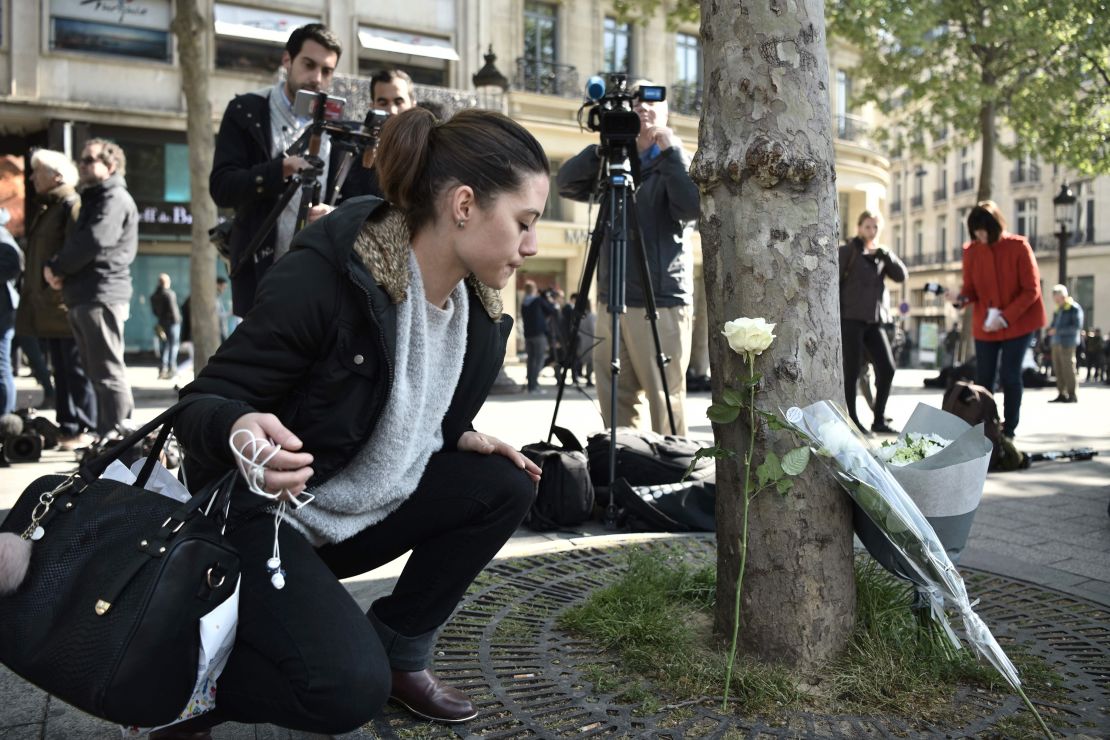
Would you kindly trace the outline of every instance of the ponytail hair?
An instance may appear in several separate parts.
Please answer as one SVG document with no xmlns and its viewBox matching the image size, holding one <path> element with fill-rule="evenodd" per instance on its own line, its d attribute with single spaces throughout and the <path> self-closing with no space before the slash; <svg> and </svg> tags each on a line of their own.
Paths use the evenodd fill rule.
<svg viewBox="0 0 1110 740">
<path fill-rule="evenodd" d="M 440 123 L 428 110 L 413 108 L 389 119 L 382 129 L 376 162 L 380 185 L 387 200 L 402 210 L 412 233 L 434 222 L 437 198 L 449 187 L 465 185 L 473 189 L 478 206 L 486 209 L 500 193 L 515 190 L 523 184 L 525 176 L 533 174 L 550 175 L 550 166 L 542 147 L 532 134 L 507 116 L 493 111 L 467 109 Z"/>
</svg>

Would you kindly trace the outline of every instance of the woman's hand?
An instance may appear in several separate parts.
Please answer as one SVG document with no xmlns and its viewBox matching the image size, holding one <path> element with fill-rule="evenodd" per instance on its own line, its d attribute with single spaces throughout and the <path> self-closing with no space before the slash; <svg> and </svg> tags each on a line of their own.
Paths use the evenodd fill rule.
<svg viewBox="0 0 1110 740">
<path fill-rule="evenodd" d="M 287 500 L 297 496 L 306 489 L 307 482 L 314 472 L 310 466 L 313 461 L 312 454 L 299 451 L 303 443 L 272 414 L 254 412 L 238 417 L 231 430 L 233 444 L 248 459 L 264 460 L 272 451 L 272 444 L 277 444 L 282 448 L 265 462 L 262 479 L 259 486 L 265 493 L 280 494 Z M 252 450 L 249 445 L 246 434 L 235 434 L 244 429 L 264 444 Z"/>
<path fill-rule="evenodd" d="M 536 464 L 510 445 L 490 435 L 482 434 L 471 430 L 463 433 L 458 440 L 457 447 L 460 451 L 469 451 L 481 454 L 499 454 L 509 459 L 519 468 L 526 472 L 534 482 L 539 482 L 541 475 L 541 470 Z"/>
</svg>

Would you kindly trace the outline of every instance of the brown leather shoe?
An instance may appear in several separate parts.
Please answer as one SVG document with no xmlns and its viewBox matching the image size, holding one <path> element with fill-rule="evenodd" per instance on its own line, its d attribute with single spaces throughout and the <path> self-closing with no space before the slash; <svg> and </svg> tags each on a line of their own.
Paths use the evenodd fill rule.
<svg viewBox="0 0 1110 740">
<path fill-rule="evenodd" d="M 470 699 L 461 691 L 445 684 L 429 669 L 413 672 L 393 670 L 392 676 L 391 698 L 419 717 L 429 720 L 443 722 L 465 722 L 478 716 L 478 710 Z"/>
</svg>

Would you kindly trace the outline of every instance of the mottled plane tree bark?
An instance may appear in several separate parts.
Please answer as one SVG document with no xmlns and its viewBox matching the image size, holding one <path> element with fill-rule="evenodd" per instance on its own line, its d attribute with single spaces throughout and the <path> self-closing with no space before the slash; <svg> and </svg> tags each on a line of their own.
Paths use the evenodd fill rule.
<svg viewBox="0 0 1110 740">
<path fill-rule="evenodd" d="M 715 399 L 721 399 L 723 384 L 743 371 L 742 358 L 731 351 L 719 331 L 724 322 L 738 317 L 762 317 L 777 324 L 775 343 L 755 361 L 764 378 L 757 404 L 768 410 L 843 397 L 837 262 L 837 204 L 823 4 L 818 0 L 762 0 L 739 2 L 705 1 L 700 9 L 705 88 L 698 152 L 691 171 L 702 192 L 701 232 L 710 328 L 710 352 Z M 748 561 L 743 590 L 741 646 L 748 655 L 798 668 L 810 668 L 844 648 L 854 624 L 855 590 L 852 563 L 852 525 L 848 500 L 820 465 L 811 464 L 786 497 L 764 491 L 752 502 Z M 736 460 L 718 460 L 717 534 L 718 538 L 716 631 L 730 636 L 738 566 L 742 471 Z M 748 434 L 743 413 L 736 422 L 714 426 L 718 444 L 744 455 Z M 783 433 L 758 430 L 754 459 L 757 465 L 773 448 L 779 455 L 797 444 Z"/>
</svg>

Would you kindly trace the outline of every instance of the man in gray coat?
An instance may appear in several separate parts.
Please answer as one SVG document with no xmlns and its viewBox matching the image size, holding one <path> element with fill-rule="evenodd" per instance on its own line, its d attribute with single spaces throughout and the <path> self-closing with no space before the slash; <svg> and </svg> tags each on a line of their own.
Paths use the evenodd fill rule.
<svg viewBox="0 0 1110 740">
<path fill-rule="evenodd" d="M 130 417 L 134 403 L 125 368 L 123 332 L 132 293 L 130 267 L 136 256 L 138 241 L 138 211 L 124 180 L 126 160 L 123 150 L 116 143 L 103 139 L 93 139 L 86 142 L 79 164 L 82 203 L 77 222 L 62 248 L 43 268 L 44 279 L 55 289 L 60 289 L 85 371 L 94 386 L 97 402 L 97 434 L 103 436 L 115 430 L 119 423 Z"/>
<path fill-rule="evenodd" d="M 683 236 L 684 222 L 698 218 L 700 206 L 699 193 L 688 172 L 689 160 L 676 133 L 667 126 L 668 110 L 666 102 L 637 101 L 636 111 L 640 119 L 640 131 L 636 143 L 640 161 L 640 178 L 636 191 L 636 213 L 659 317 L 657 324 L 662 352 L 671 359 L 666 366 L 666 386 L 674 416 L 675 433 L 685 436 L 685 371 L 690 359 L 693 318 L 692 251 Z M 666 400 L 656 360 L 656 353 L 650 325 L 641 309 L 646 307 L 645 291 L 634 243 L 630 240 L 625 283 L 627 312 L 620 316 L 620 372 L 617 393 L 617 419 L 610 419 L 611 316 L 608 311 L 609 261 L 608 243 L 602 246 L 598 261 L 598 341 L 593 353 L 599 403 L 606 426 L 647 426 L 641 422 L 642 401 L 647 398 L 653 431 L 663 434 L 672 434 L 667 415 Z M 599 176 L 600 160 L 596 146 L 592 144 L 560 167 L 557 178 L 560 195 L 578 201 L 588 201 Z M 653 84 L 642 80 L 636 86 Z"/>
</svg>

